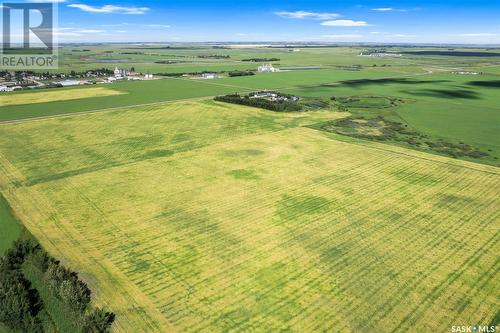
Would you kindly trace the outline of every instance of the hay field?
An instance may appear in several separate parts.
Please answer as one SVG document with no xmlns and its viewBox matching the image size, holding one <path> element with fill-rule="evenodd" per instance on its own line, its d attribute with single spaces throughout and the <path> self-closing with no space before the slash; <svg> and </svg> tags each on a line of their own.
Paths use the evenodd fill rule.
<svg viewBox="0 0 500 333">
<path fill-rule="evenodd" d="M 330 331 L 352 331 L 403 332 L 448 331 L 452 325 L 467 323 L 489 324 L 497 314 L 500 285 L 498 277 L 500 171 L 495 167 L 459 161 L 381 144 L 357 141 L 345 142 L 329 134 L 300 126 L 339 116 L 339 113 L 321 112 L 302 115 L 286 115 L 206 101 L 184 103 L 83 116 L 0 125 L 0 134 L 12 138 L 13 143 L 0 142 L 0 187 L 16 213 L 46 248 L 85 276 L 96 292 L 99 303 L 108 305 L 118 316 L 117 332 L 164 331 L 209 332 L 232 331 Z"/>
<path fill-rule="evenodd" d="M 16 93 L 12 94 L 0 95 L 0 106 L 8 106 L 33 104 L 80 99 L 122 95 L 127 93 L 116 90 L 103 87 L 93 87 L 91 88 L 76 88 L 60 90 L 55 90 L 39 92 Z"/>
</svg>

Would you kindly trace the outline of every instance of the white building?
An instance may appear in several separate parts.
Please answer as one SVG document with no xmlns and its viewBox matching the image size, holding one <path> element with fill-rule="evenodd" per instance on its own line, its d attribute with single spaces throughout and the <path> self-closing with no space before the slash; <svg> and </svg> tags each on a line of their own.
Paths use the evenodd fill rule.
<svg viewBox="0 0 500 333">
<path fill-rule="evenodd" d="M 10 91 L 8 87 L 5 85 L 0 85 L 0 92 L 5 92 Z"/>
<path fill-rule="evenodd" d="M 124 78 L 128 75 L 127 74 L 126 70 L 122 69 L 120 69 L 117 67 L 115 67 L 114 74 L 115 78 Z"/>
<path fill-rule="evenodd" d="M 258 67 L 258 72 L 265 73 L 277 72 L 276 71 L 276 70 L 271 64 L 267 64 Z"/>
<path fill-rule="evenodd" d="M 66 81 L 62 81 L 58 83 L 64 87 L 75 86 L 82 84 L 81 83 L 81 82 L 76 80 L 64 80 Z"/>
<path fill-rule="evenodd" d="M 203 73 L 202 76 L 203 79 L 215 79 L 217 78 L 217 74 L 213 73 Z"/>
<path fill-rule="evenodd" d="M 452 72 L 453 74 L 464 75 L 480 75 L 480 73 L 478 72 L 471 72 L 462 71 L 458 72 Z"/>
</svg>

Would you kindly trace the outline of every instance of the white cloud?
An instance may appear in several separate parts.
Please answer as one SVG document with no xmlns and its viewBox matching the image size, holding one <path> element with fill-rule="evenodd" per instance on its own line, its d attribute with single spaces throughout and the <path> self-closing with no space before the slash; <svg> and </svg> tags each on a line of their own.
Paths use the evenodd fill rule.
<svg viewBox="0 0 500 333">
<path fill-rule="evenodd" d="M 105 5 L 100 7 L 96 6 L 92 6 L 84 4 L 71 4 L 67 7 L 76 8 L 86 12 L 97 13 L 112 14 L 110 13 L 125 14 L 144 14 L 151 9 L 145 7 L 129 7 L 110 5 Z"/>
<path fill-rule="evenodd" d="M 321 23 L 321 25 L 325 26 L 329 26 L 354 27 L 369 26 L 368 22 L 363 21 L 343 20 L 333 20 L 331 21 L 326 21 Z"/>
<path fill-rule="evenodd" d="M 464 37 L 493 37 L 498 35 L 494 33 L 465 33 L 463 34 L 458 34 L 453 36 Z"/>
<path fill-rule="evenodd" d="M 400 34 L 390 34 L 385 36 L 388 36 L 386 37 L 402 38 L 412 38 L 417 37 L 416 35 Z"/>
<path fill-rule="evenodd" d="M 148 25 L 143 25 L 147 27 L 158 28 L 168 28 L 172 27 L 170 25 L 158 24 L 146 24 Z"/>
<path fill-rule="evenodd" d="M 354 39 L 361 38 L 364 36 L 357 34 L 336 34 L 334 35 L 322 35 L 321 37 L 325 38 L 338 39 Z"/>
<path fill-rule="evenodd" d="M 383 7 L 381 8 L 374 8 L 371 10 L 375 11 L 386 12 L 390 11 L 394 11 L 394 8 L 388 7 Z"/>
<path fill-rule="evenodd" d="M 374 8 L 370 9 L 373 11 L 384 12 L 404 12 L 417 11 L 421 9 L 422 8 L 417 7 L 415 8 L 405 9 L 389 7 L 380 7 L 378 8 Z"/>
<path fill-rule="evenodd" d="M 299 11 L 290 12 L 286 11 L 282 11 L 280 12 L 276 12 L 275 14 L 282 17 L 294 19 L 306 19 L 308 18 L 322 20 L 327 20 L 339 17 L 340 15 L 336 13 L 317 12 Z"/>
</svg>

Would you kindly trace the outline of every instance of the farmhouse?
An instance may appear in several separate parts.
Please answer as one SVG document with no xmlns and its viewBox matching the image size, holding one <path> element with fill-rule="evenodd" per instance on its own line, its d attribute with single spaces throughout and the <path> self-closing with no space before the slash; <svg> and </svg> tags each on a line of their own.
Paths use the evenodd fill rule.
<svg viewBox="0 0 500 333">
<path fill-rule="evenodd" d="M 203 79 L 216 79 L 218 77 L 217 74 L 213 73 L 203 73 L 202 76 Z"/>
<path fill-rule="evenodd" d="M 260 92 L 253 93 L 249 95 L 249 98 L 254 99 L 258 98 L 262 99 L 266 99 L 272 101 L 297 101 L 301 99 L 297 96 L 283 95 L 280 94 L 275 92 L 262 91 Z"/>
<path fill-rule="evenodd" d="M 270 64 L 266 64 L 258 67 L 258 72 L 265 73 L 269 73 L 278 71 Z"/>
</svg>

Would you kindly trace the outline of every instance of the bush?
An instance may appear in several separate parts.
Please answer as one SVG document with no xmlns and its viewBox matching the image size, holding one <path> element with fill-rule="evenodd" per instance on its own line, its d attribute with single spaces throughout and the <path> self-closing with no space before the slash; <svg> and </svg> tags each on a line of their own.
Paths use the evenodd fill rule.
<svg viewBox="0 0 500 333">
<path fill-rule="evenodd" d="M 48 266 L 45 276 L 46 282 L 51 292 L 65 303 L 72 309 L 83 313 L 91 301 L 91 291 L 85 283 L 79 280 L 77 274 L 62 266 L 57 261 L 51 261 Z"/>
<path fill-rule="evenodd" d="M 88 333 L 105 333 L 110 332 L 111 327 L 115 319 L 115 315 L 113 313 L 104 311 L 104 310 L 97 308 L 85 317 L 82 327 L 83 327 L 83 332 Z"/>
<path fill-rule="evenodd" d="M 43 305 L 36 290 L 32 289 L 30 283 L 24 276 L 21 271 L 21 266 L 26 256 L 36 248 L 36 244 L 29 242 L 21 242 L 17 241 L 13 246 L 0 261 L 0 321 L 13 330 L 19 330 L 23 332 L 43 332 L 42 323 L 37 316 Z"/>
<path fill-rule="evenodd" d="M 30 282 L 26 279 L 22 271 L 22 267 L 25 262 L 44 273 L 44 283 L 53 296 L 59 298 L 71 311 L 75 316 L 74 320 L 82 327 L 82 332 L 109 332 L 115 319 L 115 314 L 99 309 L 93 309 L 89 307 L 91 300 L 91 291 L 86 284 L 78 279 L 78 275 L 63 266 L 44 251 L 36 241 L 17 241 L 0 260 L 0 322 L 15 331 L 34 333 L 43 332 L 43 323 L 39 314 L 43 309 L 43 305 L 37 290 L 33 289 Z"/>
</svg>

